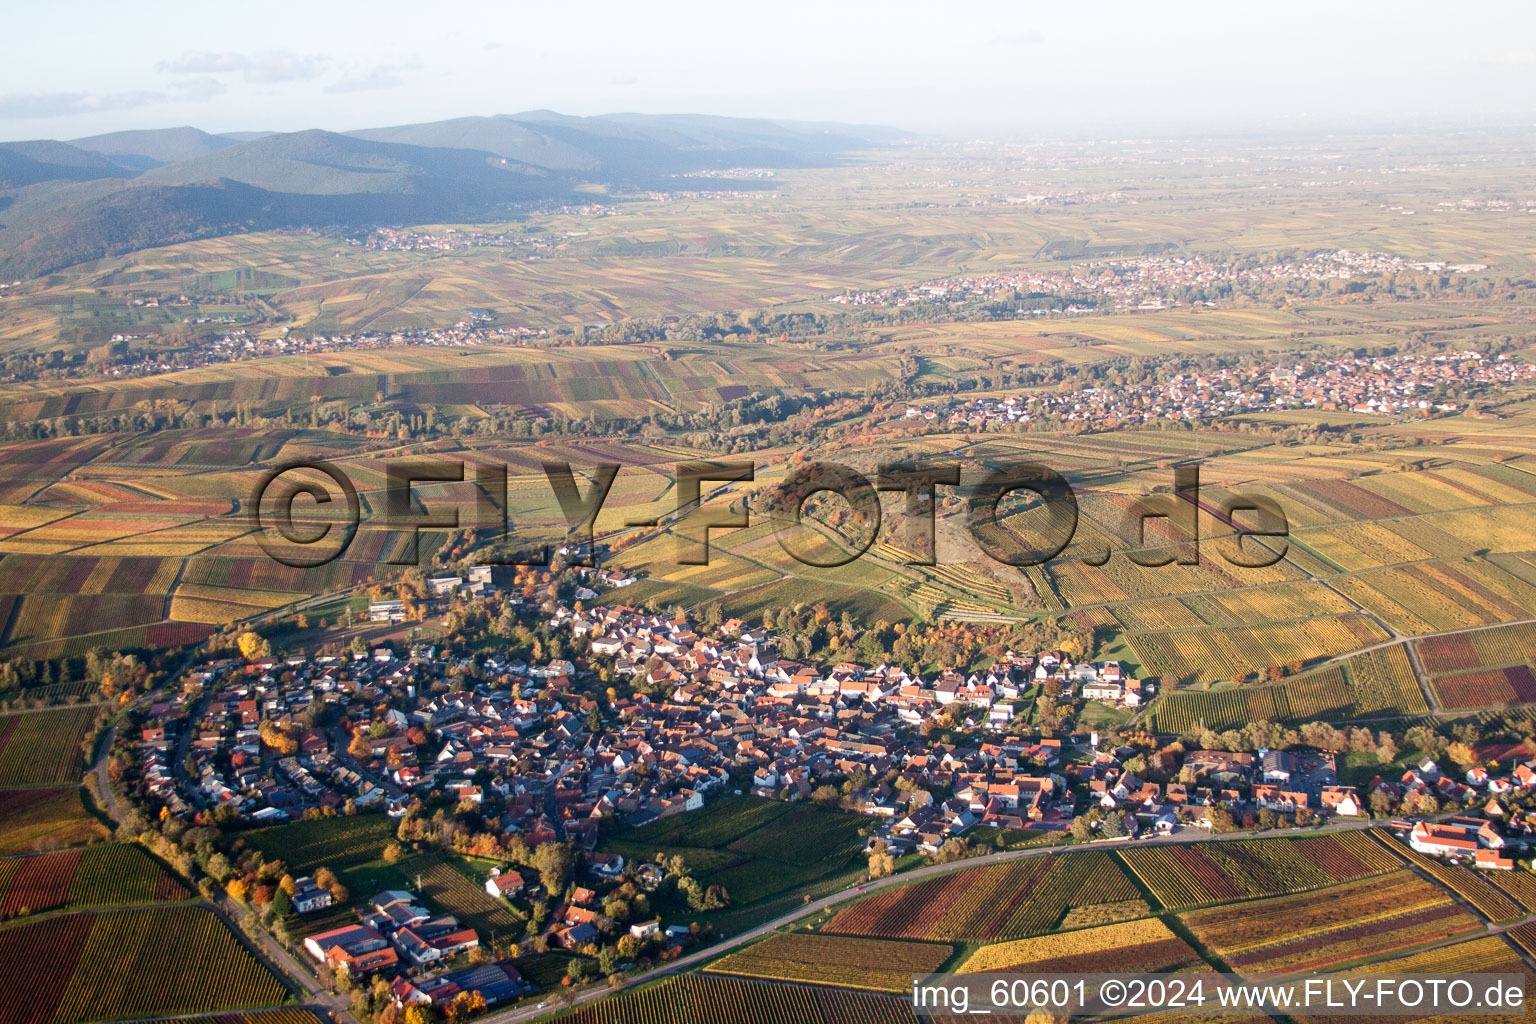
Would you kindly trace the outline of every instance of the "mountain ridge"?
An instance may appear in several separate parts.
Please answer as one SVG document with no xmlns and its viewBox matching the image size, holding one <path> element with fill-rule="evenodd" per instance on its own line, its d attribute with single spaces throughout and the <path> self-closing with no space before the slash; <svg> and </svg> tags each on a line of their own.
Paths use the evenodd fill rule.
<svg viewBox="0 0 1536 1024">
<path fill-rule="evenodd" d="M 787 168 L 829 165 L 849 152 L 903 142 L 907 133 L 885 127 L 696 115 L 623 113 L 583 117 L 548 111 L 530 111 L 335 132 L 318 129 L 284 133 L 236 132 L 212 134 L 190 126 L 118 132 L 63 141 L 41 139 L 0 144 L 0 277 L 34 277 L 75 263 L 148 246 L 242 231 L 319 224 L 348 226 L 508 217 L 508 204 L 569 197 L 577 185 L 652 188 L 677 173 L 745 167 Z"/>
</svg>

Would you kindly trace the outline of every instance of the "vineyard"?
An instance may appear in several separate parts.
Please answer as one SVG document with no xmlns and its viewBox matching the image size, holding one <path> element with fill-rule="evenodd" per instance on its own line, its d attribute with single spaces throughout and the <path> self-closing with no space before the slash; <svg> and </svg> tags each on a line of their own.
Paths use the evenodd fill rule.
<svg viewBox="0 0 1536 1024">
<path fill-rule="evenodd" d="M 792 933 L 775 935 L 744 950 L 727 955 L 709 966 L 709 972 L 895 992 L 909 991 L 913 976 L 934 973 L 953 954 L 953 947 L 943 944 L 859 938 L 820 934 Z"/>
<path fill-rule="evenodd" d="M 822 929 L 826 933 L 913 939 L 992 941 L 1040 934 L 1057 928 L 1071 909 L 1131 903 L 1141 894 L 1110 855 L 1096 852 L 1027 859 L 960 871 L 876 894 L 838 912 Z"/>
<path fill-rule="evenodd" d="M 1244 840 L 1179 846 L 1127 848 L 1118 854 L 1166 909 L 1176 910 L 1211 904 L 1292 893 L 1381 874 L 1401 866 L 1399 861 L 1377 845 L 1354 833 L 1348 832 L 1296 840 L 1282 839 Z"/>
<path fill-rule="evenodd" d="M 1483 667 L 1503 667 L 1525 663 L 1536 650 L 1536 624 L 1526 623 L 1439 637 L 1430 637 L 1418 642 L 1419 653 L 1427 672 L 1436 675 Z"/>
<path fill-rule="evenodd" d="M 45 787 L 79 782 L 83 761 L 80 744 L 93 725 L 98 710 L 96 706 L 83 704 L 0 717 L 0 788 L 19 787 Z"/>
<path fill-rule="evenodd" d="M 817 988 L 706 974 L 691 974 L 666 979 L 657 984 L 601 1000 L 559 1018 L 568 1024 L 761 1024 L 918 1024 L 908 999 L 835 988 Z"/>
<path fill-rule="evenodd" d="M 1498 936 L 1486 936 L 1352 969 L 1342 976 L 1383 974 L 1401 977 L 1444 977 L 1472 973 L 1524 975 L 1527 992 L 1534 978 L 1525 963 L 1514 950 Z M 1518 1012 L 1477 1016 L 1478 1021 L 1488 1024 L 1523 1024 L 1528 1018 L 1528 1008 L 1522 1007 Z M 1390 1019 L 1398 1022 L 1465 1019 L 1467 1015 L 1455 1016 L 1426 1014 L 1412 1017 L 1395 1016 Z M 1308 1020 L 1328 1024 L 1351 1022 L 1359 1018 L 1347 1017 L 1308 1016 Z"/>
<path fill-rule="evenodd" d="M 1201 944 L 1220 956 L 1232 970 L 1243 973 L 1308 973 L 1334 969 L 1361 959 L 1392 954 L 1482 929 L 1481 922 L 1445 895 L 1441 889 L 1404 870 L 1384 877 L 1371 878 L 1311 892 L 1259 900 L 1244 904 L 1239 915 L 1229 907 L 1218 907 L 1181 915 L 1181 919 Z"/>
<path fill-rule="evenodd" d="M 1434 677 L 1432 684 L 1443 706 L 1449 710 L 1507 706 L 1536 702 L 1536 677 L 1529 666 L 1523 664 L 1506 668 L 1465 672 Z"/>
<path fill-rule="evenodd" d="M 233 1013 L 222 1013 L 215 1016 L 179 1018 L 176 1024 L 326 1024 L 314 1011 L 303 1008 L 284 1008 L 279 1009 Z"/>
<path fill-rule="evenodd" d="M 388 841 L 394 837 L 395 823 L 383 814 L 365 816 L 320 818 L 255 829 L 244 834 L 248 844 L 270 860 L 282 860 L 294 875 L 311 873 L 320 866 L 336 868 L 377 858 Z"/>
<path fill-rule="evenodd" d="M 51 788 L 0 790 L 0 853 L 16 853 L 28 851 L 37 846 L 60 846 L 95 842 L 108 838 L 106 828 L 85 811 L 77 785 Z"/>
<path fill-rule="evenodd" d="M 1373 620 L 1358 614 L 1345 614 L 1290 623 L 1135 634 L 1128 638 L 1142 666 L 1165 685 L 1228 680 L 1236 675 L 1254 676 L 1272 665 L 1284 665 L 1294 661 L 1307 662 L 1373 645 L 1389 638 Z"/>
<path fill-rule="evenodd" d="M 137 845 L 103 844 L 76 850 L 0 859 L 0 920 L 40 911 L 175 901 L 188 897 L 188 891 Z"/>
<path fill-rule="evenodd" d="M 1511 921 L 1524 916 L 1524 912 L 1516 902 L 1482 876 L 1466 868 L 1448 864 L 1416 852 L 1387 833 L 1373 829 L 1369 833 L 1382 847 L 1403 858 L 1429 875 L 1463 899 L 1479 912 L 1495 923 Z"/>
<path fill-rule="evenodd" d="M 196 906 L 66 915 L 0 928 L 0 956 L 26 983 L 0 987 L 0 1019 L 12 1024 L 76 1024 L 87 1021 L 214 1011 L 224 1008 L 279 1004 L 288 994 L 283 984 L 251 956 L 230 930 L 210 911 Z"/>
<path fill-rule="evenodd" d="M 665 818 L 636 829 L 613 831 L 601 841 L 600 849 L 643 861 L 661 852 L 682 856 L 702 885 L 724 885 L 736 907 L 803 886 L 834 881 L 859 869 L 866 818 L 806 803 L 792 804 L 742 796 L 712 804 L 697 814 Z"/>
<path fill-rule="evenodd" d="M 1516 902 L 1521 908 L 1528 912 L 1536 913 L 1536 873 L 1520 870 L 1492 871 L 1483 876 L 1490 882 Z"/>
<path fill-rule="evenodd" d="M 1338 665 L 1334 665 L 1275 684 L 1243 686 L 1220 690 L 1176 690 L 1165 693 L 1154 706 L 1148 723 L 1157 732 L 1183 734 L 1202 724 L 1216 731 L 1239 727 L 1250 721 L 1301 722 L 1317 719 L 1336 720 L 1394 715 L 1408 716 L 1427 713 L 1428 709 L 1402 644 L 1359 654 Z"/>
<path fill-rule="evenodd" d="M 475 884 L 440 856 L 426 855 L 401 865 L 401 871 L 412 880 L 420 879 L 419 893 L 433 906 L 452 914 L 476 930 L 487 943 L 494 932 L 499 936 L 506 936 L 524 928 L 525 922 L 514 914 L 504 903 L 489 896 L 483 888 Z"/>
<path fill-rule="evenodd" d="M 1138 972 L 1172 972 L 1191 968 L 1208 969 L 1197 953 L 1157 918 L 1117 924 L 1058 935 L 1035 937 L 981 947 L 960 966 L 958 973 L 981 973 L 1026 970 L 1031 974 L 1084 973 L 1106 970 L 1111 962 L 1115 971 Z"/>
</svg>

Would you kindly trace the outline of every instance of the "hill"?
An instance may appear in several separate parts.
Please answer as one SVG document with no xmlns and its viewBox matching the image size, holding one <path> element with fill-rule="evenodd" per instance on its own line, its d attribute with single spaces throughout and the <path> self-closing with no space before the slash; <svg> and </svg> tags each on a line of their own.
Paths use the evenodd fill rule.
<svg viewBox="0 0 1536 1024">
<path fill-rule="evenodd" d="M 193 127 L 117 132 L 72 140 L 71 146 L 102 155 L 123 166 L 142 170 L 190 159 L 234 145 L 237 140 L 209 134 Z"/>
<path fill-rule="evenodd" d="M 132 176 L 134 171 L 97 154 L 63 142 L 48 140 L 0 143 L 0 189 L 19 187 L 52 181 L 84 181 L 110 177 L 123 178 Z"/>
<path fill-rule="evenodd" d="M 348 132 L 230 133 L 215 136 L 191 127 L 113 133 L 74 140 L 0 144 L 0 277 L 31 277 L 85 260 L 183 240 L 249 230 L 322 224 L 355 227 L 450 220 L 506 219 L 509 203 L 563 198 L 579 183 L 653 187 L 666 176 L 692 170 L 826 165 L 841 153 L 899 141 L 904 135 L 891 129 L 680 115 L 619 114 L 582 118 L 535 110 L 524 114 L 466 118 Z"/>
</svg>

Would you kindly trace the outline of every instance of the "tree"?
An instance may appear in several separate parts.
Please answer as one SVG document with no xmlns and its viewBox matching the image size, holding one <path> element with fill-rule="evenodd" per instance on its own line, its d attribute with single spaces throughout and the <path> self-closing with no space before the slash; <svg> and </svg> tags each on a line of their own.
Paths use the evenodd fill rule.
<svg viewBox="0 0 1536 1024">
<path fill-rule="evenodd" d="M 572 858 L 570 847 L 566 843 L 552 842 L 545 842 L 536 847 L 533 853 L 531 866 L 539 872 L 541 881 L 548 892 L 555 893 L 562 888 L 571 868 Z"/>
<path fill-rule="evenodd" d="M 818 787 L 812 792 L 811 799 L 816 803 L 823 806 L 833 806 L 839 801 L 841 794 L 835 786 L 829 784 Z"/>
<path fill-rule="evenodd" d="M 1209 809 L 1208 816 L 1213 834 L 1224 834 L 1236 830 L 1236 822 L 1230 810 L 1222 805 Z"/>
<path fill-rule="evenodd" d="M 405 853 L 404 848 L 400 842 L 392 841 L 386 844 L 382 853 L 382 859 L 384 863 L 392 865 L 396 864 L 405 859 Z"/>
<path fill-rule="evenodd" d="M 1122 816 L 1118 811 L 1112 811 L 1102 819 L 1101 832 L 1105 838 L 1118 838 L 1123 837 L 1127 834 Z"/>
<path fill-rule="evenodd" d="M 237 639 L 237 646 L 241 655 L 245 660 L 250 661 L 270 657 L 272 651 L 270 643 L 254 631 L 245 631 Z"/>
<path fill-rule="evenodd" d="M 1079 815 L 1074 817 L 1068 830 L 1075 841 L 1081 843 L 1088 842 L 1093 836 L 1092 823 L 1087 815 Z"/>
<path fill-rule="evenodd" d="M 280 917 L 285 917 L 292 912 L 293 906 L 291 898 L 287 892 L 279 886 L 273 894 L 271 902 L 273 912 Z"/>
<path fill-rule="evenodd" d="M 361 760 L 371 756 L 372 748 L 363 731 L 359 729 L 354 731 L 352 739 L 348 747 L 348 752 L 353 758 Z"/>
<path fill-rule="evenodd" d="M 868 870 L 870 879 L 878 879 L 888 877 L 895 872 L 895 860 L 884 840 L 876 840 L 868 859 Z"/>
</svg>

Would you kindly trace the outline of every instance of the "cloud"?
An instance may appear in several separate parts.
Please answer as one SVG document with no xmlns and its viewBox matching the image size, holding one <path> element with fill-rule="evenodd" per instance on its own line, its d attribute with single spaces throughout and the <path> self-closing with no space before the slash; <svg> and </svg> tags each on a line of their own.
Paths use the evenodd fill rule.
<svg viewBox="0 0 1536 1024">
<path fill-rule="evenodd" d="M 1006 46 L 1028 46 L 1037 45 L 1045 42 L 1046 38 L 1043 33 L 1035 29 L 1030 29 L 1019 32 L 995 36 L 991 41 L 993 45 Z"/>
<path fill-rule="evenodd" d="M 324 91 L 328 93 L 342 93 L 391 89 L 400 87 L 405 83 L 400 73 L 420 69 L 421 63 L 417 58 L 403 58 L 390 62 L 376 65 L 362 73 L 334 82 L 326 87 Z"/>
<path fill-rule="evenodd" d="M 309 80 L 320 76 L 327 59 L 320 55 L 301 55 L 286 51 L 266 51 L 253 53 L 186 51 L 177 59 L 159 62 L 156 69 L 169 74 L 200 74 L 240 73 L 246 82 L 262 84 Z"/>
<path fill-rule="evenodd" d="M 129 109 L 164 101 L 168 98 L 164 93 L 148 91 L 109 94 L 24 92 L 0 95 L 0 119 L 15 120 L 65 116 L 106 111 Z"/>
<path fill-rule="evenodd" d="M 610 84 L 618 86 L 630 86 L 638 84 L 640 80 L 636 75 L 621 75 L 610 78 Z"/>
<path fill-rule="evenodd" d="M 198 101 L 210 99 L 227 91 L 226 85 L 214 77 L 201 76 L 172 82 L 169 89 L 176 98 L 191 101 Z"/>
<path fill-rule="evenodd" d="M 383 69 L 376 69 L 365 76 L 337 81 L 325 87 L 324 91 L 328 93 L 344 93 L 391 89 L 401 87 L 404 83 L 403 79 L 398 75 Z"/>
</svg>

